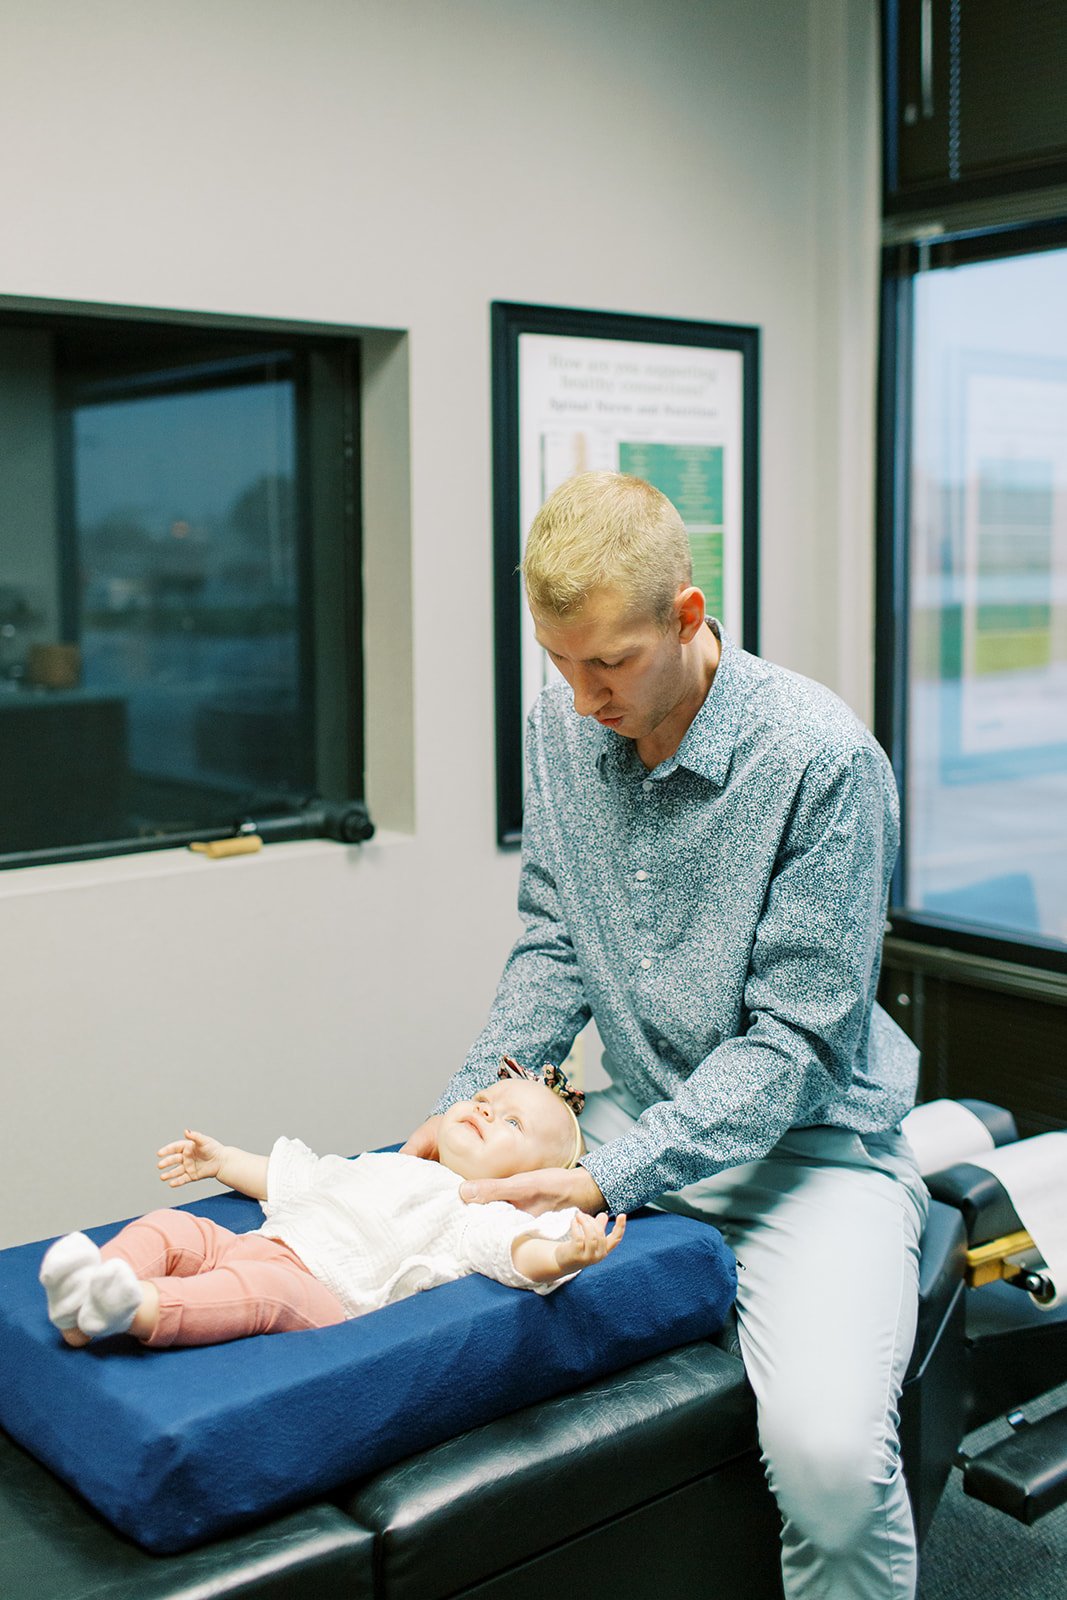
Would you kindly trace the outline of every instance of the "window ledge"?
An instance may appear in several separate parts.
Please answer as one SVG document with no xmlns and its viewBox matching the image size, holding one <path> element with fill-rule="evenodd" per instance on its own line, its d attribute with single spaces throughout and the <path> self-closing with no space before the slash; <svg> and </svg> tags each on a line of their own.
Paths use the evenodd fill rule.
<svg viewBox="0 0 1067 1600">
<path fill-rule="evenodd" d="M 7 869 L 0 873 L 0 900 L 42 893 L 97 888 L 128 881 L 247 871 L 263 871 L 274 865 L 305 861 L 334 852 L 340 859 L 352 852 L 387 850 L 413 842 L 410 834 L 378 829 L 371 841 L 353 846 L 327 839 L 296 840 L 268 844 L 258 853 L 215 861 L 181 846 L 75 862 Z"/>
</svg>

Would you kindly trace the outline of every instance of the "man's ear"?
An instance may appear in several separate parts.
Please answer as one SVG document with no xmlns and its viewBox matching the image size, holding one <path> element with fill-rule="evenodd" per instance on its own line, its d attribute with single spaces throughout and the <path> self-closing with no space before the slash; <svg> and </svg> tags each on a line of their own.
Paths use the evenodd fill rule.
<svg viewBox="0 0 1067 1600">
<path fill-rule="evenodd" d="M 705 621 L 706 611 L 705 597 L 700 589 L 691 585 L 679 589 L 674 602 L 674 610 L 678 625 L 680 642 L 685 644 L 691 641 Z"/>
</svg>

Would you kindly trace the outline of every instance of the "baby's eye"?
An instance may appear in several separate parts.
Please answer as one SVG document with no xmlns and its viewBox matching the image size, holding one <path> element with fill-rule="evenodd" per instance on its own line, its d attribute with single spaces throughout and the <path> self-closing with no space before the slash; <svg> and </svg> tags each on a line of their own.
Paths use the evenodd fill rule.
<svg viewBox="0 0 1067 1600">
<path fill-rule="evenodd" d="M 516 1116 L 510 1116 L 506 1118 L 508 1124 L 516 1128 L 521 1129 L 521 1122 Z"/>
</svg>

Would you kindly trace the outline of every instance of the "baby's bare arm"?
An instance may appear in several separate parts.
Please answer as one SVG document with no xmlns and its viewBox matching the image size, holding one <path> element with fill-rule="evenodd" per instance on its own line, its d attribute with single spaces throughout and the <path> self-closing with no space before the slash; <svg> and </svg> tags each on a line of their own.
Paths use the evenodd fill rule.
<svg viewBox="0 0 1067 1600">
<path fill-rule="evenodd" d="M 176 1188 L 192 1182 L 212 1178 L 250 1197 L 261 1200 L 267 1197 L 267 1172 L 270 1158 L 222 1144 L 211 1136 L 186 1128 L 184 1138 L 162 1147 L 157 1153 L 160 1180 Z"/>
<path fill-rule="evenodd" d="M 552 1240 L 528 1234 L 520 1236 L 512 1245 L 512 1261 L 517 1270 L 534 1282 L 543 1284 L 601 1261 L 620 1243 L 625 1231 L 626 1218 L 623 1214 L 616 1218 L 613 1227 L 608 1231 L 608 1214 L 602 1212 L 595 1218 L 579 1211 L 573 1218 L 569 1235 L 564 1240 Z"/>
</svg>

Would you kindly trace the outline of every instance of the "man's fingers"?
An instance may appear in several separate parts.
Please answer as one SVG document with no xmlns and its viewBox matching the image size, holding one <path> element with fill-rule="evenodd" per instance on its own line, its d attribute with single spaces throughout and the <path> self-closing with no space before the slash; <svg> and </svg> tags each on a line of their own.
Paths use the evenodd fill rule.
<svg viewBox="0 0 1067 1600">
<path fill-rule="evenodd" d="M 459 1193 L 464 1203 L 485 1203 L 504 1201 L 533 1215 L 575 1206 L 587 1223 L 593 1224 L 594 1215 L 604 1206 L 604 1197 L 583 1168 L 573 1169 L 540 1169 L 534 1172 L 501 1179 L 467 1180 L 460 1186 Z"/>
<path fill-rule="evenodd" d="M 496 1201 L 504 1201 L 533 1214 L 555 1208 L 552 1201 L 544 1201 L 537 1185 L 531 1183 L 526 1174 L 510 1178 L 469 1180 L 460 1185 L 459 1195 L 465 1202 L 486 1204 Z"/>
<path fill-rule="evenodd" d="M 535 1215 L 548 1207 L 538 1204 L 538 1197 L 519 1183 L 512 1179 L 483 1179 L 466 1181 L 460 1186 L 459 1195 L 465 1202 L 486 1204 L 498 1201 L 503 1201 Z"/>
<path fill-rule="evenodd" d="M 401 1147 L 398 1153 L 424 1159 L 436 1159 L 438 1154 L 437 1145 L 437 1131 L 442 1119 L 440 1113 L 428 1119 L 417 1127 Z"/>
</svg>

